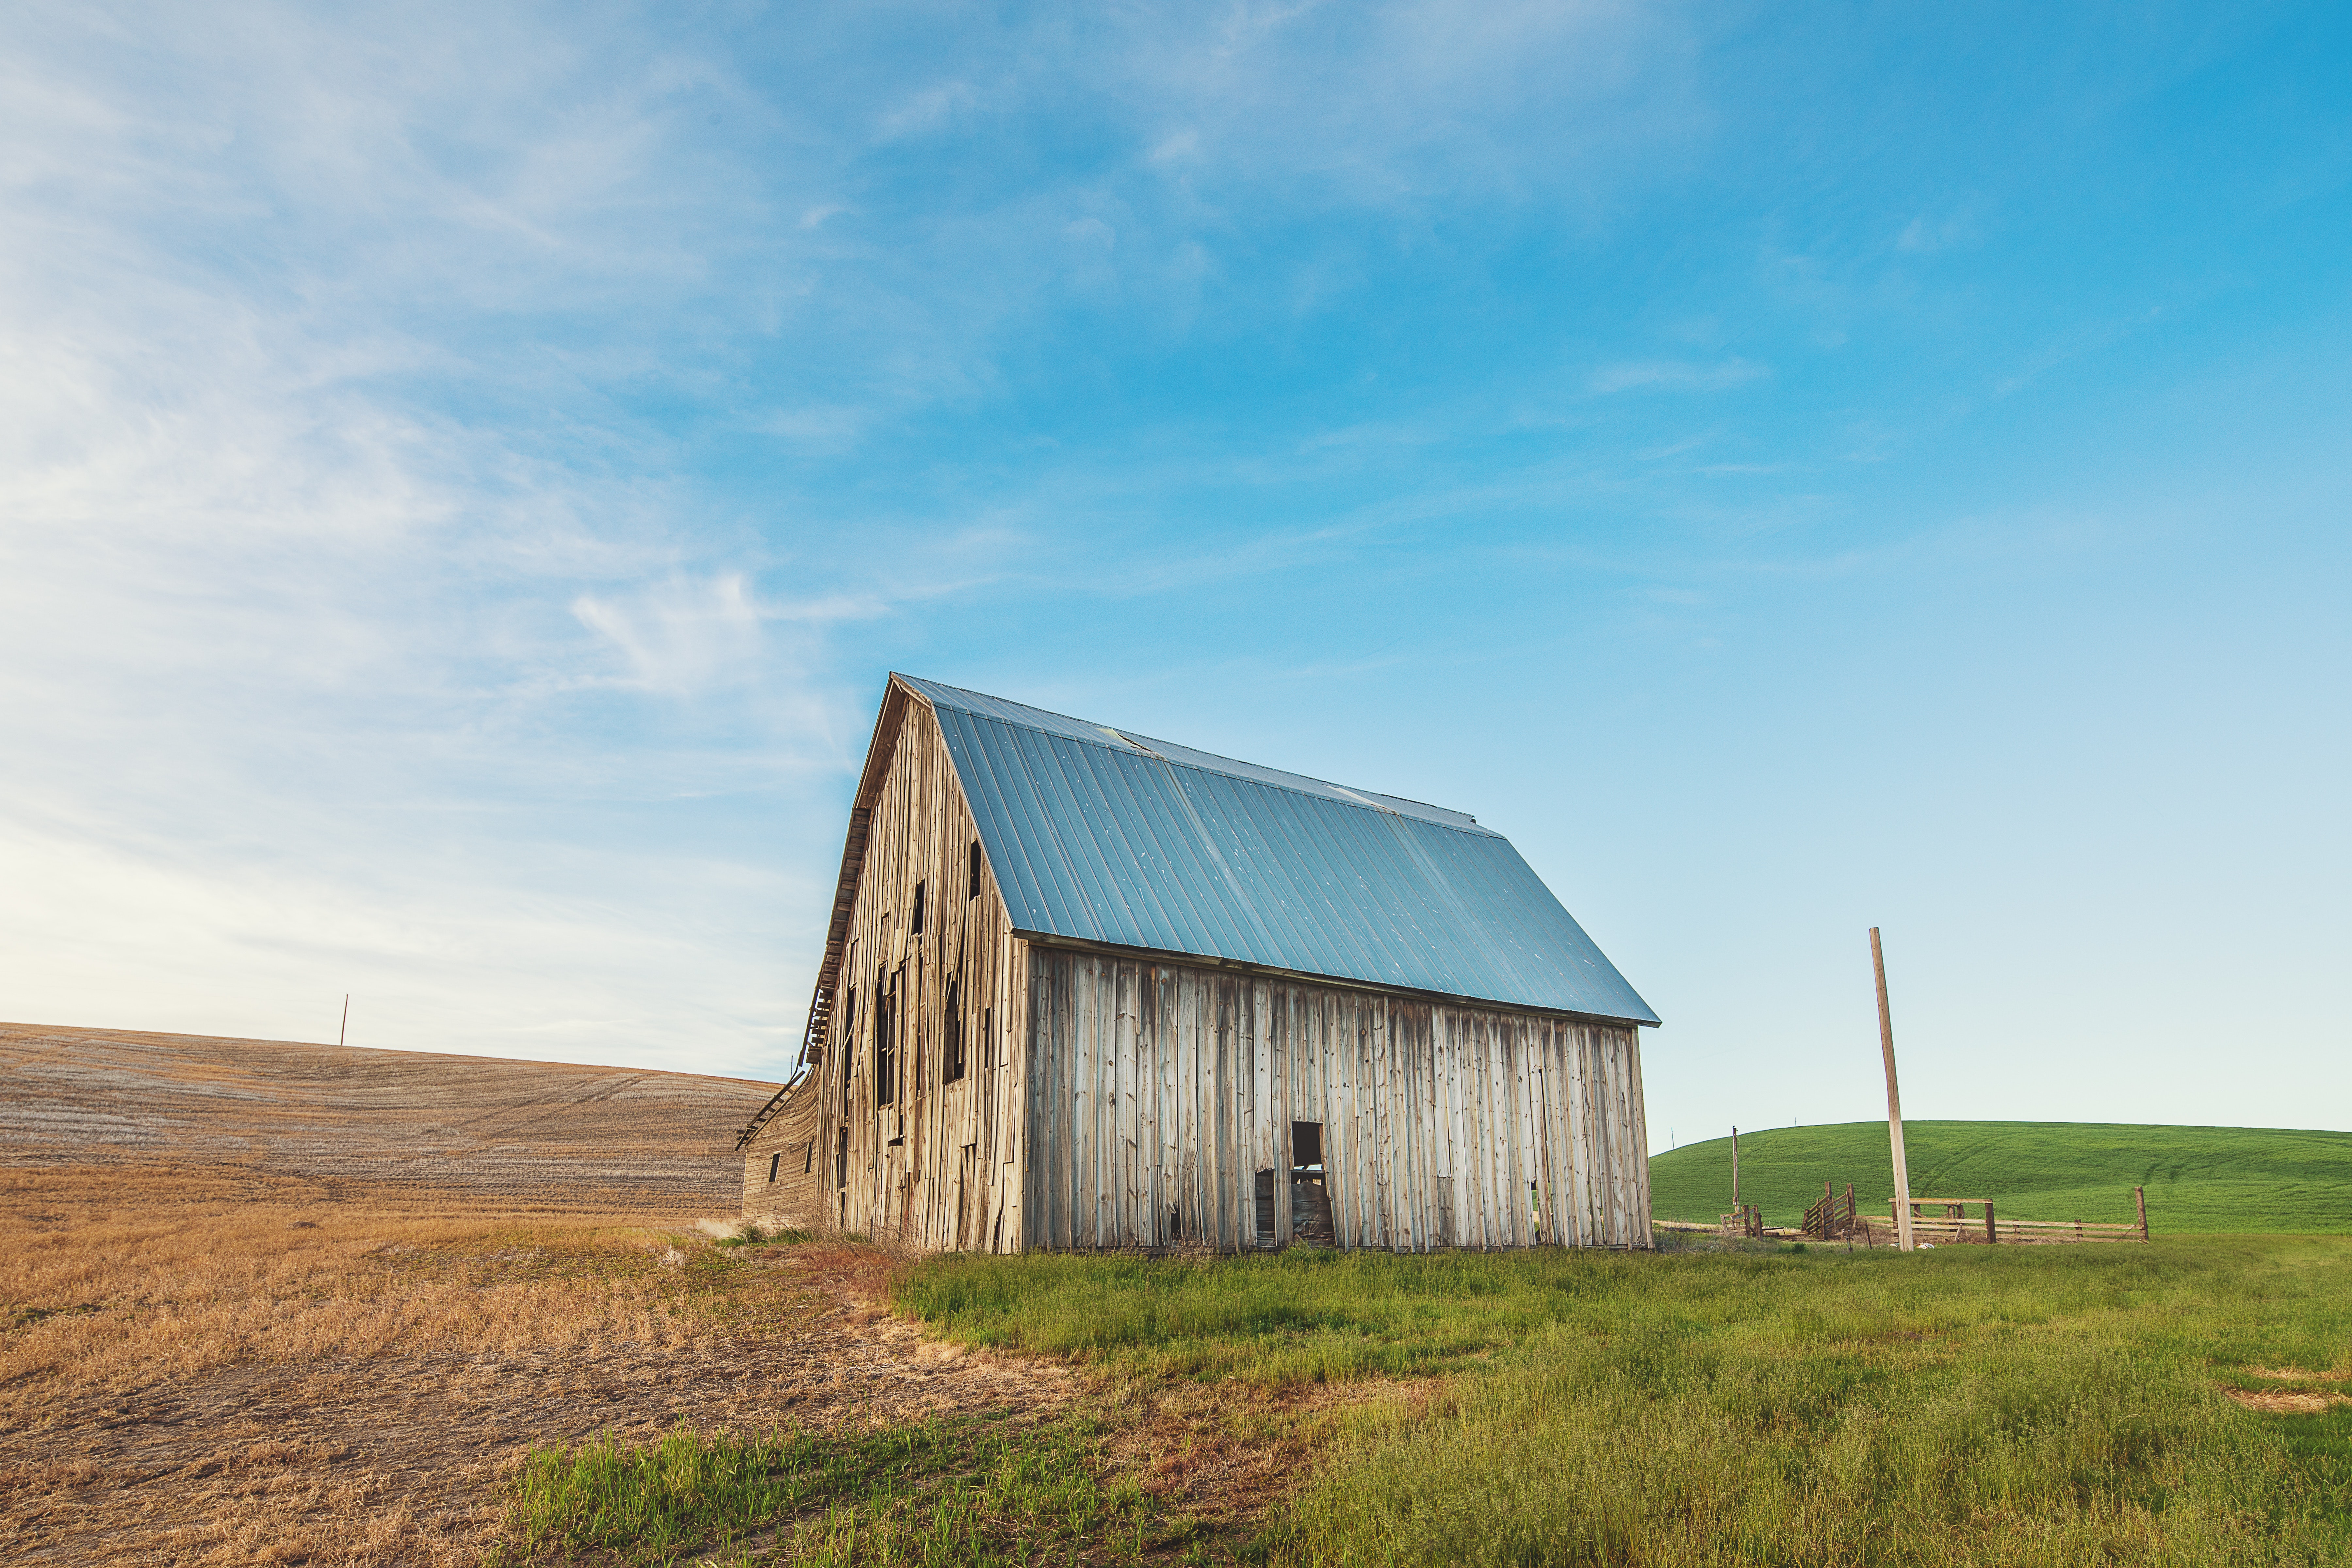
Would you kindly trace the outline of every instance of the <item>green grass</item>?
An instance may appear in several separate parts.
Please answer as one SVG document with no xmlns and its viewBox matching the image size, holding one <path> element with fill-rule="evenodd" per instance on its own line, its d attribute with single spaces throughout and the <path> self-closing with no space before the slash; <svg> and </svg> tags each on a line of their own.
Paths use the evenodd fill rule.
<svg viewBox="0 0 2352 1568">
<path fill-rule="evenodd" d="M 1906 1124 L 1906 1156 L 1914 1195 L 1992 1199 L 2000 1214 L 2018 1218 L 2128 1222 L 2133 1218 L 2131 1187 L 2145 1184 L 2154 1234 L 2352 1232 L 2352 1132 L 2149 1125 L 1917 1121 Z M 1893 1182 L 1885 1124 L 1874 1121 L 1742 1131 L 1739 1142 L 1741 1199 L 1760 1205 L 1768 1224 L 1794 1226 L 1828 1180 L 1841 1191 L 1851 1182 L 1864 1212 L 1885 1217 Z M 1730 1144 L 1727 1136 L 1654 1154 L 1649 1163 L 1654 1217 L 1713 1222 L 1730 1205 Z"/>
<path fill-rule="evenodd" d="M 2336 1416 L 2264 1416 L 2231 1405 L 2216 1386 L 2247 1366 L 2352 1369 L 2352 1243 L 2285 1237 L 2125 1247 L 1975 1249 L 1905 1257 L 1888 1252 L 1310 1256 L 1187 1264 L 1115 1258 L 933 1259 L 901 1285 L 899 1302 L 954 1340 L 1073 1352 L 1124 1376 L 1192 1376 L 1276 1384 L 1401 1371 L 1457 1370 L 1435 1404 L 1378 1402 L 1347 1431 L 1280 1528 L 1278 1558 L 1294 1564 L 1863 1564 L 2283 1563 L 2345 1561 L 2352 1459 Z"/>
<path fill-rule="evenodd" d="M 1202 1260 L 1063 1255 L 940 1258 L 912 1270 L 896 1288 L 896 1304 L 939 1332 L 964 1343 L 1055 1354 L 1144 1377 L 1244 1382 L 1266 1388 L 1378 1375 L 1423 1375 L 1468 1364 L 1516 1343 L 1555 1316 L 1562 1280 L 1587 1279 L 1585 1255 L 1551 1251 L 1522 1255 L 1504 1268 L 1494 1256 L 1458 1252 L 1412 1256 L 1295 1248 L 1281 1254 Z"/>
<path fill-rule="evenodd" d="M 1037 1425 L 967 1419 L 861 1435 L 679 1433 L 634 1449 L 608 1442 L 533 1453 L 516 1483 L 507 1562 L 905 1564 L 1264 1561 L 1272 1568 L 1516 1568 L 1551 1563 L 1657 1568 L 2059 1568 L 2084 1563 L 2230 1568 L 2352 1563 L 2352 1410 L 2274 1415 L 2240 1407 L 2227 1389 L 2352 1390 L 2352 1237 L 2274 1236 L 2160 1240 L 2153 1245 L 1888 1251 L 1692 1244 L 1655 1255 L 1547 1250 L 1417 1257 L 1311 1251 L 1198 1261 L 1109 1257 L 938 1257 L 915 1265 L 895 1286 L 898 1306 L 950 1341 L 1074 1356 L 1103 1379 L 1083 1419 Z M 1312 1474 L 1256 1537 L 1169 1516 L 1121 1469 L 1122 1435 L 1176 1379 L 1194 1405 L 1318 1441 Z M 1392 1379 L 1396 1395 L 1314 1409 L 1267 1394 L 1347 1379 Z"/>
<path fill-rule="evenodd" d="M 683 1426 L 655 1443 L 625 1447 L 607 1436 L 570 1448 L 536 1447 L 524 1462 L 494 1564 L 583 1561 L 654 1566 L 690 1559 L 742 1564 L 786 1562 L 820 1568 L 1026 1564 L 1137 1562 L 1147 1548 L 1168 1548 L 1188 1532 L 1164 1521 L 1134 1484 L 1103 1479 L 1096 1433 L 1078 1423 L 1021 1428 L 986 1422 L 935 1422 L 865 1433 L 699 1434 Z"/>
</svg>

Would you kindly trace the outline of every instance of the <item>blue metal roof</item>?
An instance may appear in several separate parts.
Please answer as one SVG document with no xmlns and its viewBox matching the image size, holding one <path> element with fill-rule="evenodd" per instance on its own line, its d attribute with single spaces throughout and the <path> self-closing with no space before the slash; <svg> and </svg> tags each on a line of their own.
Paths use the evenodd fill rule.
<svg viewBox="0 0 2352 1568">
<path fill-rule="evenodd" d="M 935 710 L 1014 928 L 1024 932 L 1226 960 L 1386 986 L 1656 1025 L 1656 1016 L 1507 842 L 1462 813 L 1271 770 L 922 679 L 898 678 Z"/>
</svg>

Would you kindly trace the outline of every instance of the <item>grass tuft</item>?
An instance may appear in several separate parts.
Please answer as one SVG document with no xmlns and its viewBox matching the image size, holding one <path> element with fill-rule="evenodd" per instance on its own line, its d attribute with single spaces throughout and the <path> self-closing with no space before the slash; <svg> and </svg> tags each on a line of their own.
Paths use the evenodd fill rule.
<svg viewBox="0 0 2352 1568">
<path fill-rule="evenodd" d="M 1104 1480 L 1098 1435 L 1080 1423 L 1026 1428 L 971 1421 L 937 1421 L 865 1433 L 832 1434 L 782 1429 L 752 1435 L 698 1433 L 682 1426 L 654 1443 L 625 1447 L 608 1435 L 572 1447 L 533 1449 L 514 1481 L 514 1499 L 495 1564 L 564 1561 L 586 1552 L 627 1564 L 669 1564 L 688 1552 L 731 1563 L 787 1563 L 820 1567 L 1130 1562 L 1184 1539 L 1188 1527 L 1165 1521 L 1133 1480 Z"/>
</svg>

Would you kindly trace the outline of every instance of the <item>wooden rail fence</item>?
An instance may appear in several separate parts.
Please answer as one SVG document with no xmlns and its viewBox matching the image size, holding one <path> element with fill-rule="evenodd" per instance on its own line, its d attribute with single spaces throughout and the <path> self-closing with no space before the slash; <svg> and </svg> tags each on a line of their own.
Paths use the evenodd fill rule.
<svg viewBox="0 0 2352 1568">
<path fill-rule="evenodd" d="M 1992 1244 L 2033 1244 L 2149 1240 L 2144 1188 L 2134 1188 L 2137 1220 L 2128 1223 L 1999 1219 L 1992 1200 L 1956 1198 L 1913 1198 L 1910 1202 L 1915 1239 L 1940 1245 Z M 1897 1215 L 1896 1202 L 1890 1199 L 1890 1220 Z"/>
<path fill-rule="evenodd" d="M 1991 1199 L 1933 1197 L 1910 1199 L 1914 1239 L 1936 1245 L 2011 1245 L 2150 1240 L 2144 1188 L 2134 1187 L 2136 1222 L 2023 1220 L 1999 1217 Z M 1802 1238 L 1855 1243 L 1867 1247 L 1892 1244 L 1899 1232 L 1896 1200 L 1890 1199 L 1886 1228 L 1858 1212 L 1853 1186 L 1849 1183 L 1842 1193 L 1825 1181 L 1822 1197 L 1806 1209 L 1801 1229 L 1765 1226 L 1758 1205 L 1742 1204 L 1722 1215 L 1717 1225 L 1654 1221 L 1658 1229 L 1714 1232 L 1725 1239 Z"/>
</svg>

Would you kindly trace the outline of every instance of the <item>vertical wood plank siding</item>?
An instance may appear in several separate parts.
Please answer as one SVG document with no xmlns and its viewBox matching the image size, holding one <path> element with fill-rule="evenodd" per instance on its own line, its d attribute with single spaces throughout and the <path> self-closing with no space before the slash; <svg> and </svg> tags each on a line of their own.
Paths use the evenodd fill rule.
<svg viewBox="0 0 2352 1568">
<path fill-rule="evenodd" d="M 1124 1248 L 1200 1243 L 1232 1250 L 1258 1245 L 1255 1180 L 1274 1170 L 1274 1246 L 1291 1240 L 1292 1122 L 1320 1122 L 1333 1225 L 1339 1246 L 1418 1251 L 1440 1247 L 1649 1246 L 1649 1213 L 1636 1032 L 1633 1027 L 1462 1005 L 1033 945 L 1025 953 L 1029 1064 L 1042 1090 L 1028 1101 L 1025 1244 L 1050 1248 Z"/>
<path fill-rule="evenodd" d="M 969 897 L 969 848 L 979 837 L 936 721 L 927 710 L 910 704 L 877 794 L 827 1039 L 814 1075 L 821 1223 L 925 1249 L 1018 1250 L 1023 1245 L 1019 1159 L 1028 1096 L 1015 1044 L 1025 1026 L 1025 1009 L 1017 982 L 1022 955 L 989 868 L 983 864 L 979 897 Z M 895 996 L 896 1079 L 888 1100 L 876 1099 L 877 984 L 882 996 Z M 961 1079 L 945 1080 L 950 980 L 966 1065 Z M 918 884 L 924 888 L 924 931 L 909 931 Z M 835 1164 L 846 1131 L 846 1181 L 835 1183 Z"/>
<path fill-rule="evenodd" d="M 784 1226 L 808 1228 L 825 1223 L 826 1210 L 822 1189 L 825 1177 L 818 1168 L 819 1106 L 814 1079 L 805 1079 L 788 1092 L 782 1104 L 743 1151 L 745 1165 L 743 1211 L 746 1217 Z"/>
</svg>

